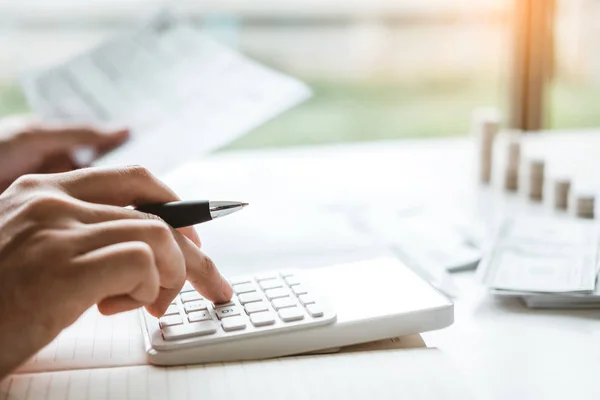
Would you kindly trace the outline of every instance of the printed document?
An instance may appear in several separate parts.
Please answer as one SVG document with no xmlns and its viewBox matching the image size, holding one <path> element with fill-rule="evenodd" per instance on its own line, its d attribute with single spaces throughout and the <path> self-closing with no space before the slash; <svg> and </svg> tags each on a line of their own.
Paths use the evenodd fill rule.
<svg viewBox="0 0 600 400">
<path fill-rule="evenodd" d="M 123 146 L 96 160 L 92 165 L 111 165 L 134 164 L 144 165 L 155 173 L 162 173 L 190 159 L 198 158 L 225 145 L 309 97 L 311 92 L 305 84 L 291 77 L 268 68 L 231 49 L 204 36 L 191 25 L 167 12 L 161 12 L 144 25 L 129 33 L 110 39 L 88 52 L 49 69 L 23 75 L 22 85 L 30 105 L 37 114 L 50 121 L 67 121 L 77 123 L 93 123 L 114 127 L 128 127 L 132 129 L 132 138 Z M 95 155 L 82 148 L 77 154 L 81 164 L 92 161 Z"/>
</svg>

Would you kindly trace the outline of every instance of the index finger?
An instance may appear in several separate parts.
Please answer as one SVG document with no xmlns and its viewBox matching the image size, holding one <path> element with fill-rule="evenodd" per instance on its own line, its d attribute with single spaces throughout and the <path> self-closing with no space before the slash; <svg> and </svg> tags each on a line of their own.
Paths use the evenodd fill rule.
<svg viewBox="0 0 600 400">
<path fill-rule="evenodd" d="M 85 202 L 118 206 L 138 206 L 143 204 L 168 202 L 181 200 L 173 190 L 158 179 L 145 168 L 138 166 L 107 168 L 88 168 L 61 174 L 50 175 L 48 179 L 69 195 Z M 192 226 L 178 230 L 200 247 L 200 240 Z"/>
<path fill-rule="evenodd" d="M 229 301 L 233 295 L 233 291 L 231 286 L 220 273 L 211 259 L 198 249 L 193 246 L 186 238 L 175 232 L 174 235 L 186 258 L 187 278 L 197 291 L 207 298 L 215 303 L 221 303 Z"/>
<path fill-rule="evenodd" d="M 196 290 L 209 300 L 218 303 L 229 301 L 233 295 L 231 286 L 220 273 L 211 259 L 203 253 L 190 240 L 177 230 L 172 229 L 172 234 L 183 254 L 185 261 L 187 279 L 192 283 Z M 133 219 L 144 218 L 144 214 L 130 209 L 85 203 L 82 208 L 86 209 L 77 218 L 84 223 L 91 224 L 120 219 Z M 163 290 L 154 304 L 147 307 L 154 316 L 164 311 L 179 292 L 181 288 L 173 288 L 173 290 Z"/>
</svg>

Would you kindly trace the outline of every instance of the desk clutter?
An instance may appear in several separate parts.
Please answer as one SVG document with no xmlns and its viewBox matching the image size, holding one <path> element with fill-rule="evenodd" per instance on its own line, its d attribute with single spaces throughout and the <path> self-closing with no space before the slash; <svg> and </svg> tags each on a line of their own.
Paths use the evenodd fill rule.
<svg viewBox="0 0 600 400">
<path fill-rule="evenodd" d="M 528 217 L 524 218 L 509 218 L 501 226 L 496 237 L 479 266 L 478 275 L 493 295 L 521 297 L 527 306 L 533 308 L 587 308 L 600 306 L 600 288 L 597 284 L 599 231 L 597 226 L 586 220 L 562 219 L 539 217 Z"/>
<path fill-rule="evenodd" d="M 501 119 L 498 111 L 493 109 L 479 109 L 474 112 L 472 122 L 472 131 L 477 141 L 479 157 L 479 181 L 485 185 L 501 187 L 506 194 L 520 194 L 533 203 L 546 203 L 559 212 L 566 212 L 579 218 L 593 219 L 595 215 L 595 200 L 597 188 L 586 179 L 580 171 L 574 171 L 562 162 L 554 165 L 550 155 L 533 151 L 526 147 L 532 142 L 531 138 L 544 140 L 547 134 L 540 133 L 528 134 L 522 132 L 500 131 Z M 582 154 L 573 154 L 572 157 L 578 157 Z"/>
<path fill-rule="evenodd" d="M 594 162 L 584 160 L 593 156 L 586 146 L 589 140 L 598 141 L 597 135 L 583 138 L 561 138 L 559 143 L 554 135 L 546 133 L 526 134 L 518 132 L 500 132 L 500 116 L 495 109 L 476 110 L 473 119 L 473 129 L 478 141 L 480 180 L 500 197 L 516 201 L 495 229 L 478 269 L 479 277 L 493 295 L 519 297 L 529 308 L 600 308 L 600 287 L 597 280 L 599 270 L 598 263 L 599 229 L 595 221 L 595 199 L 599 181 L 594 172 L 598 170 Z M 577 170 L 574 164 L 583 164 Z"/>
</svg>

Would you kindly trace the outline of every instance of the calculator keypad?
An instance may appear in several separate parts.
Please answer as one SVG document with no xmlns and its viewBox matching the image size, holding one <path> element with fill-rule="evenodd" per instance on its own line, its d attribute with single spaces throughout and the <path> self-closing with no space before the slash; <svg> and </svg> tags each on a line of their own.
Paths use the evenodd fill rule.
<svg viewBox="0 0 600 400">
<path fill-rule="evenodd" d="M 262 296 L 260 293 L 256 292 L 251 292 L 249 293 L 239 294 L 238 298 L 241 304 L 245 304 L 255 302 L 262 300 Z"/>
<path fill-rule="evenodd" d="M 183 325 L 169 326 L 162 329 L 162 333 L 165 340 L 169 340 L 184 339 L 197 336 L 211 335 L 217 332 L 218 326 L 214 321 L 203 321 L 201 322 L 196 322 Z"/>
<path fill-rule="evenodd" d="M 323 311 L 321 307 L 315 304 L 311 304 L 306 307 L 309 314 L 313 317 L 319 317 L 323 315 Z"/>
<path fill-rule="evenodd" d="M 287 297 L 290 296 L 290 291 L 286 288 L 276 288 L 274 289 L 269 289 L 265 290 L 265 293 L 268 299 L 271 300 L 283 297 Z"/>
<path fill-rule="evenodd" d="M 203 300 L 203 298 L 198 292 L 194 291 L 189 291 L 180 294 L 181 300 L 184 303 L 195 301 L 199 301 Z"/>
<path fill-rule="evenodd" d="M 228 331 L 226 332 L 244 329 L 246 328 L 246 319 L 241 317 L 242 316 L 236 316 L 234 317 L 224 318 L 221 323 L 223 330 Z"/>
<path fill-rule="evenodd" d="M 188 315 L 188 320 L 190 323 L 193 322 L 197 322 L 207 320 L 211 320 L 212 318 L 211 314 L 207 311 L 201 311 L 197 312 L 193 312 Z"/>
<path fill-rule="evenodd" d="M 178 315 L 172 315 L 168 316 L 163 316 L 159 321 L 161 327 L 167 327 L 169 326 L 182 324 L 183 322 L 182 318 Z"/>
<path fill-rule="evenodd" d="M 175 304 L 171 304 L 168 308 L 164 315 L 166 316 L 171 315 L 178 315 L 179 313 L 179 307 Z"/>
<path fill-rule="evenodd" d="M 250 315 L 253 313 L 265 311 L 269 310 L 268 304 L 263 301 L 258 301 L 260 302 L 255 302 L 247 304 L 244 307 L 247 314 Z"/>
<path fill-rule="evenodd" d="M 185 313 L 191 313 L 197 311 L 207 310 L 209 306 L 209 304 L 205 302 L 199 301 L 195 302 L 189 303 L 184 303 L 184 309 Z"/>
<path fill-rule="evenodd" d="M 279 310 L 283 308 L 295 306 L 297 303 L 295 299 L 288 296 L 288 297 L 277 298 L 273 300 L 272 300 L 271 304 L 275 310 Z"/>
<path fill-rule="evenodd" d="M 298 307 L 289 307 L 291 308 L 286 308 L 279 310 L 279 316 L 283 321 L 288 322 L 304 319 L 304 312 Z"/>
<path fill-rule="evenodd" d="M 227 336 L 243 334 L 245 332 L 284 328 L 293 328 L 305 325 L 322 325 L 326 318 L 333 320 L 336 316 L 331 312 L 327 313 L 317 294 L 292 273 L 267 273 L 252 277 L 238 277 L 230 280 L 235 294 L 229 303 L 221 304 L 214 304 L 205 299 L 186 282 L 178 297 L 169 307 L 164 316 L 159 319 L 159 327 L 165 342 L 193 338 L 208 338 L 214 336 Z"/>
<path fill-rule="evenodd" d="M 262 311 L 264 312 L 259 312 L 251 314 L 250 315 L 250 320 L 253 325 L 257 327 L 269 325 L 271 325 L 275 323 L 275 318 L 273 314 L 271 312 L 267 311 Z"/>
<path fill-rule="evenodd" d="M 277 288 L 279 288 L 283 286 L 283 282 L 278 279 L 268 279 L 266 280 L 260 281 L 259 284 L 263 290 Z"/>
<path fill-rule="evenodd" d="M 239 316 L 242 311 L 238 308 L 234 306 L 230 307 L 226 307 L 218 308 L 216 310 L 216 314 L 219 319 L 223 319 L 228 317 Z"/>
<path fill-rule="evenodd" d="M 245 293 L 256 292 L 257 288 L 253 283 L 243 283 L 241 284 L 235 284 L 232 286 L 234 291 L 237 295 Z"/>
</svg>

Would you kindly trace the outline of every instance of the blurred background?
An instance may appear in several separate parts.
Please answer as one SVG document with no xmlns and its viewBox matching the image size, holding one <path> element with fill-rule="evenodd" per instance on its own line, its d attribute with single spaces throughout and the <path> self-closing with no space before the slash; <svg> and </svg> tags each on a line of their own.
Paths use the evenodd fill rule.
<svg viewBox="0 0 600 400">
<path fill-rule="evenodd" d="M 506 119 L 513 129 L 562 129 L 600 126 L 600 50 L 600 0 L 374 0 L 232 1 L 216 0 L 159 2 L 148 0 L 0 0 L 0 116 L 28 111 L 18 84 L 18 75 L 23 71 L 57 63 L 120 31 L 131 29 L 133 24 L 162 6 L 172 6 L 213 37 L 269 65 L 305 80 L 316 92 L 312 99 L 236 141 L 227 148 L 290 146 L 324 143 L 468 135 L 472 110 L 483 105 L 497 107 L 506 114 L 531 111 L 532 107 L 541 110 L 531 123 L 515 117 Z M 535 16 L 522 16 L 536 12 L 546 18 L 548 33 L 541 42 L 521 40 L 534 45 L 524 50 L 518 46 L 521 37 L 535 31 Z M 521 66 L 531 64 L 530 52 L 543 67 L 544 78 L 533 90 Z M 531 90 L 541 96 L 530 105 Z M 519 4 L 530 4 L 527 10 L 520 9 Z M 537 46 L 549 51 L 539 52 Z"/>
</svg>

